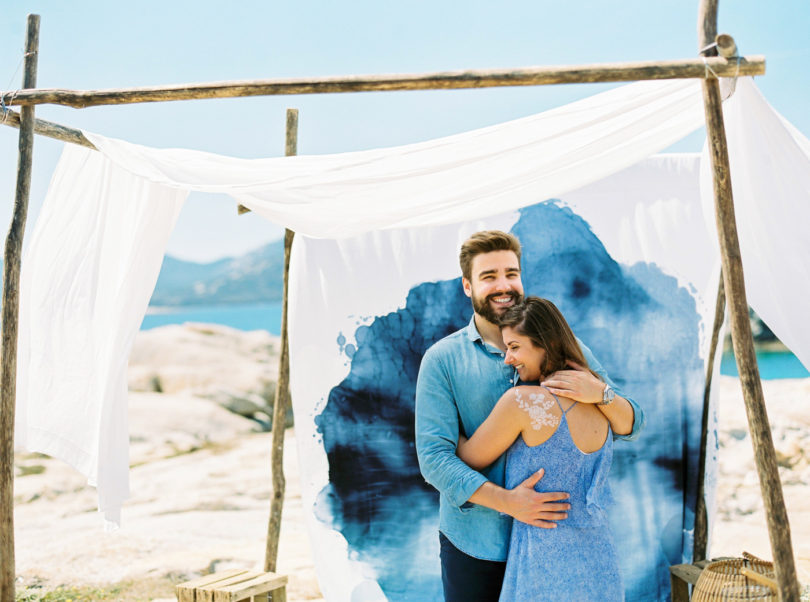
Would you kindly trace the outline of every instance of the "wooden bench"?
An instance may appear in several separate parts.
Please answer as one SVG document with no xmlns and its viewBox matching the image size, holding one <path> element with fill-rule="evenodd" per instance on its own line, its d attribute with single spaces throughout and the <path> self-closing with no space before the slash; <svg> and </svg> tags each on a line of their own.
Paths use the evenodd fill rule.
<svg viewBox="0 0 810 602">
<path fill-rule="evenodd" d="M 234 602 L 248 600 L 252 602 L 258 602 L 269 599 L 275 602 L 286 602 L 286 586 L 288 579 L 286 575 L 235 569 L 231 569 L 202 577 L 176 586 L 176 593 L 178 602 Z"/>
</svg>

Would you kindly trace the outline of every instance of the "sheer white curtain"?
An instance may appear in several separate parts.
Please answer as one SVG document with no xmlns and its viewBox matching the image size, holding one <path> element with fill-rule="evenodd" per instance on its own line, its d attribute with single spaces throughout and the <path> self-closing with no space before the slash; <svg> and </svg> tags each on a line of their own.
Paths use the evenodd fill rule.
<svg viewBox="0 0 810 602">
<path fill-rule="evenodd" d="M 88 482 L 98 488 L 99 506 L 108 521 L 118 523 L 120 506 L 128 495 L 127 367 L 129 354 L 158 276 L 168 238 L 187 194 L 182 190 L 153 184 L 118 167 L 99 152 L 67 144 L 53 177 L 25 257 L 21 281 L 16 430 L 17 441 L 29 449 L 63 459 L 89 478 Z"/>
<path fill-rule="evenodd" d="M 514 209 L 566 192 L 615 172 L 669 146 L 703 124 L 703 111 L 699 85 L 693 80 L 633 83 L 533 116 L 461 134 L 405 146 L 332 155 L 246 160 L 181 149 L 152 149 L 87 133 L 87 137 L 106 155 L 123 168 L 156 183 L 202 191 L 226 193 L 259 214 L 298 233 L 319 238 L 339 238 L 379 229 L 456 223 Z"/>
<path fill-rule="evenodd" d="M 782 342 L 790 348 L 806 367 L 810 370 L 810 322 L 807 318 L 807 299 L 810 292 L 810 237 L 807 231 L 810 224 L 810 141 L 780 116 L 768 103 L 749 77 L 738 81 L 734 95 L 724 103 L 724 114 L 736 217 L 748 302 Z M 704 152 L 701 168 L 701 187 L 704 203 L 712 205 L 712 175 L 708 157 Z M 714 220 L 714 208 L 706 209 L 707 220 Z"/>
</svg>

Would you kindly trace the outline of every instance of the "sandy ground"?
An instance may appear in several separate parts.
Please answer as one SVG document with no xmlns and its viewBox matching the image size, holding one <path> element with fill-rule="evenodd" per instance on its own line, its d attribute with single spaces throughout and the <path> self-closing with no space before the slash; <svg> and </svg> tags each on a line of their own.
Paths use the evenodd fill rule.
<svg viewBox="0 0 810 602">
<path fill-rule="evenodd" d="M 95 489 L 85 486 L 83 478 L 70 468 L 52 459 L 22 454 L 18 461 L 18 472 L 44 466 L 44 472 L 18 477 L 15 490 L 16 554 L 20 585 L 101 584 L 134 582 L 132 596 L 122 594 L 121 599 L 173 598 L 174 584 L 225 568 L 261 569 L 269 513 L 270 479 L 270 434 L 252 432 L 253 423 L 222 409 L 207 400 L 155 394 L 133 393 L 130 400 L 133 433 L 139 425 L 151 429 L 150 442 L 135 443 L 130 476 L 132 495 L 122 511 L 122 528 L 112 533 L 105 532 L 97 510 Z M 322 600 L 312 565 L 308 536 L 305 531 L 299 487 L 294 429 L 286 432 L 284 465 L 287 481 L 277 572 L 289 575 L 288 600 Z M 163 412 L 171 404 L 178 430 L 167 427 Z M 212 423 L 219 425 L 219 433 L 205 433 Z"/>
<path fill-rule="evenodd" d="M 222 408 L 216 401 L 200 397 L 194 387 L 179 389 L 173 393 L 132 392 L 130 397 L 131 465 L 130 477 L 132 496 L 123 509 L 121 529 L 106 534 L 96 507 L 96 494 L 75 471 L 55 459 L 20 452 L 16 457 L 15 513 L 18 589 L 35 584 L 50 588 L 62 585 L 124 584 L 116 600 L 173 599 L 173 585 L 212 570 L 228 568 L 260 568 L 264 554 L 270 494 L 270 434 L 256 431 L 256 423 Z M 716 521 L 712 536 L 712 555 L 738 556 L 744 550 L 765 558 L 772 558 L 738 380 L 720 377 L 720 439 Z M 778 454 L 800 580 L 810 583 L 810 411 L 810 379 L 764 382 L 764 389 Z M 310 544 L 304 525 L 293 429 L 287 431 L 285 443 L 285 469 L 287 484 L 277 572 L 289 575 L 288 600 L 322 600 L 310 554 Z M 241 348 L 232 346 L 228 353 L 243 353 L 243 361 L 268 362 L 260 357 L 267 345 L 252 338 Z M 140 365 L 132 370 L 143 381 L 145 372 Z M 237 389 L 243 382 L 222 385 Z"/>
<path fill-rule="evenodd" d="M 716 556 L 738 556 L 744 550 L 766 559 L 772 558 L 762 498 L 738 379 L 721 376 L 719 386 L 720 397 L 719 418 L 720 447 L 718 453 L 717 510 L 711 540 L 711 555 Z M 799 578 L 802 583 L 810 585 L 810 378 L 806 379 L 763 381 L 763 389 L 777 457 Z"/>
</svg>

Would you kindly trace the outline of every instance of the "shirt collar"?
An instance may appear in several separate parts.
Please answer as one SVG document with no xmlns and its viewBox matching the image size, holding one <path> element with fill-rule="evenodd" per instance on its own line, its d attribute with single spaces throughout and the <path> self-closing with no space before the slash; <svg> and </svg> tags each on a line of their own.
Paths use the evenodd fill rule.
<svg viewBox="0 0 810 602">
<path fill-rule="evenodd" d="M 475 313 L 472 317 L 466 328 L 466 334 L 467 338 L 471 341 L 479 341 L 483 343 L 483 339 L 477 328 L 475 324 Z"/>
<path fill-rule="evenodd" d="M 484 342 L 482 337 L 475 324 L 475 316 L 474 313 L 468 325 L 465 328 L 465 334 L 470 341 L 476 342 L 480 342 L 482 346 L 492 348 Z M 519 381 L 519 379 L 517 371 L 513 369 L 512 383 L 515 387 Z"/>
<path fill-rule="evenodd" d="M 467 338 L 471 341 L 475 342 L 479 342 L 486 347 L 494 350 L 499 353 L 503 353 L 490 344 L 486 343 L 477 328 L 475 321 L 475 315 L 474 313 L 468 325 L 465 328 Z"/>
</svg>

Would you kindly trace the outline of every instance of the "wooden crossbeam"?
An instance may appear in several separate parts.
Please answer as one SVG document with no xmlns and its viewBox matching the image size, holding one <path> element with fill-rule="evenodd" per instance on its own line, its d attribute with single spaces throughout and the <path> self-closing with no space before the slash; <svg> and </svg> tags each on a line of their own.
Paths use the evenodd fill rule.
<svg viewBox="0 0 810 602">
<path fill-rule="evenodd" d="M 672 79 L 697 79 L 761 75 L 765 73 L 765 56 L 757 55 L 730 59 L 722 57 L 682 59 L 677 60 L 596 64 L 576 66 L 545 66 L 510 69 L 476 70 L 418 74 L 367 75 L 176 84 L 172 85 L 98 90 L 35 89 L 3 92 L 2 97 L 7 106 L 18 105 L 53 104 L 82 108 L 92 106 L 200 99 L 276 95 L 475 88 L 540 85 L 570 83 L 585 83 Z"/>
<path fill-rule="evenodd" d="M 33 128 L 34 133 L 55 139 L 87 147 L 97 151 L 95 146 L 86 137 L 80 130 L 72 128 L 42 119 L 35 118 Z M 4 114 L 0 113 L 0 123 L 20 129 L 20 114 L 8 108 Z"/>
</svg>

